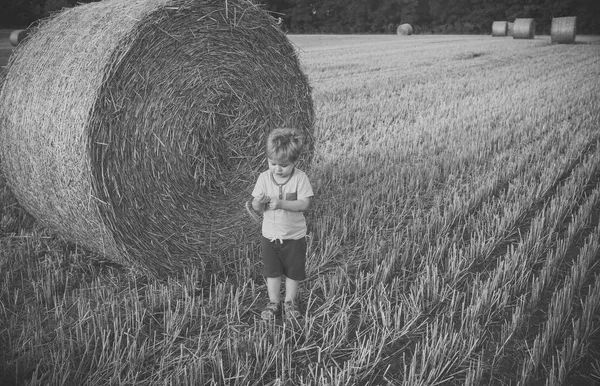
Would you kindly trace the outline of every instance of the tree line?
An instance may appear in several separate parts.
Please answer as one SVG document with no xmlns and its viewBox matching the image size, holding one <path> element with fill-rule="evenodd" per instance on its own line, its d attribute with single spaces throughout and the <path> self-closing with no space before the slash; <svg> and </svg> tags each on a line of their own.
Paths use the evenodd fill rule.
<svg viewBox="0 0 600 386">
<path fill-rule="evenodd" d="M 410 23 L 416 33 L 428 33 L 443 34 L 450 33 L 483 34 L 490 33 L 493 21 L 512 21 L 516 18 L 534 18 L 536 22 L 536 34 L 546 34 L 550 32 L 552 17 L 577 16 L 577 34 L 600 34 L 600 0 L 254 0 L 259 3 L 279 21 L 283 29 L 290 33 L 333 33 L 337 34 L 360 33 L 395 33 L 398 25 L 402 23 Z M 57 10 L 77 4 L 100 0 L 4 0 L 5 4 L 0 19 L 0 26 L 7 28 L 23 28 Z"/>
<path fill-rule="evenodd" d="M 579 34 L 600 34 L 600 0 L 263 0 L 265 7 L 277 17 L 281 17 L 281 22 L 285 29 L 291 33 L 395 33 L 398 25 L 402 23 L 410 23 L 416 33 L 434 33 L 438 34 L 451 33 L 482 34 L 490 33 L 493 21 L 512 21 L 516 18 L 534 18 L 536 22 L 536 34 L 549 34 L 552 18 L 564 16 L 577 16 L 577 28 Z"/>
</svg>

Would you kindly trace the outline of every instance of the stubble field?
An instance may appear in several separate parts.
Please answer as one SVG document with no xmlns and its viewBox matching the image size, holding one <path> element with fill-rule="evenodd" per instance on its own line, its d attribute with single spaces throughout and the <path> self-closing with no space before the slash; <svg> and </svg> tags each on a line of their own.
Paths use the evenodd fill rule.
<svg viewBox="0 0 600 386">
<path fill-rule="evenodd" d="M 551 45 L 548 36 L 525 41 L 485 36 L 291 36 L 314 91 L 317 150 L 309 173 L 316 195 L 308 216 L 310 234 L 307 276 L 299 295 L 304 316 L 299 326 L 262 324 L 259 314 L 267 299 L 257 248 L 242 245 L 222 271 L 205 274 L 193 272 L 183 280 L 158 281 L 145 278 L 54 236 L 22 212 L 0 178 L 0 376 L 1 384 L 104 385 L 489 385 L 592 385 L 600 383 L 600 279 L 600 40 L 587 37 L 572 45 Z"/>
</svg>

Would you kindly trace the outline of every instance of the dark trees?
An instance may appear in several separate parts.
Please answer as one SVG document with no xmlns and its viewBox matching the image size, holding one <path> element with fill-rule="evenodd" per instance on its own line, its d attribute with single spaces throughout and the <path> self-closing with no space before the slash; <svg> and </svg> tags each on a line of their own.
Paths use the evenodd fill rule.
<svg viewBox="0 0 600 386">
<path fill-rule="evenodd" d="M 276 18 L 281 18 L 281 25 L 284 30 L 294 33 L 394 33 L 400 23 L 410 23 L 417 33 L 489 33 L 493 21 L 498 20 L 512 21 L 518 17 L 531 17 L 536 19 L 537 34 L 549 34 L 552 17 L 569 16 L 577 16 L 578 34 L 600 34 L 600 0 L 594 0 L 253 0 L 258 2 Z M 0 0 L 4 3 L 0 17 L 0 28 L 23 28 L 35 21 L 48 15 L 53 11 L 81 3 L 101 0 Z"/>
</svg>

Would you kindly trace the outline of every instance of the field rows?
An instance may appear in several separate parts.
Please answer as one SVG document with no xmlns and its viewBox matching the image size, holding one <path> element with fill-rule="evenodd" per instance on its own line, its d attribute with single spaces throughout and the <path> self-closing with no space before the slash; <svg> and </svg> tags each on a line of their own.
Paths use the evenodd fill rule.
<svg viewBox="0 0 600 386">
<path fill-rule="evenodd" d="M 471 36 L 418 36 L 411 40 L 390 36 L 291 36 L 314 89 L 317 148 L 310 174 L 317 195 L 308 214 L 310 229 L 308 275 L 299 294 L 304 315 L 301 326 L 263 325 L 257 317 L 267 298 L 256 246 L 243 246 L 224 263 L 225 270 L 209 275 L 193 271 L 185 280 L 161 282 L 139 276 L 50 235 L 46 230 L 25 225 L 19 234 L 4 232 L 0 241 L 0 342 L 8 351 L 0 355 L 0 372 L 24 384 L 366 385 L 591 385 L 600 382 L 598 342 L 600 319 L 600 145 L 600 83 L 600 44 L 556 46 L 544 40 L 522 41 Z"/>
</svg>

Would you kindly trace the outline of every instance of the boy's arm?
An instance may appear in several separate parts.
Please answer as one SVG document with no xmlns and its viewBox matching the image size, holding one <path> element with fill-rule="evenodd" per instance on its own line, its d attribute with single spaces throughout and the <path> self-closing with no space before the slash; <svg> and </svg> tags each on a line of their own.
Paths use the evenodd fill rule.
<svg viewBox="0 0 600 386">
<path fill-rule="evenodd" d="M 252 203 L 252 208 L 257 212 L 261 213 L 264 211 L 265 207 L 265 205 L 260 203 L 261 202 L 257 201 L 257 198 L 253 198 Z"/>
<path fill-rule="evenodd" d="M 272 197 L 268 205 L 269 209 L 281 209 L 296 212 L 302 212 L 307 210 L 310 204 L 310 197 L 302 199 L 287 201 L 289 200 L 284 200 L 274 197 Z"/>
<path fill-rule="evenodd" d="M 270 197 L 266 193 L 266 188 L 264 178 L 264 174 L 260 174 L 255 184 L 252 194 L 253 198 L 251 204 L 252 208 L 257 212 L 262 213 L 266 210 L 266 205 L 270 201 Z"/>
<path fill-rule="evenodd" d="M 252 201 L 252 206 L 254 210 L 260 213 L 264 212 L 266 208 L 266 204 L 270 201 L 270 197 L 264 194 L 265 193 L 260 193 L 260 196 L 254 197 Z"/>
</svg>

